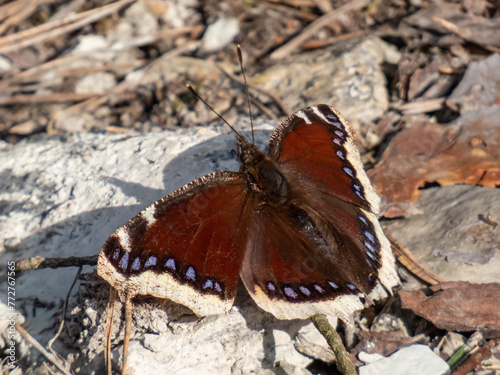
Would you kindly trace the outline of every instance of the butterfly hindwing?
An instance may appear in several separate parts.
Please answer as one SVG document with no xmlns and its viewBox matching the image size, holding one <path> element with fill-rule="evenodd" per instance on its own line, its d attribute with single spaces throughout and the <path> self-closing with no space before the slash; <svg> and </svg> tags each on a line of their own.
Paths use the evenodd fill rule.
<svg viewBox="0 0 500 375">
<path fill-rule="evenodd" d="M 261 308 L 282 319 L 306 318 L 316 313 L 335 315 L 345 320 L 350 320 L 353 312 L 362 308 L 368 302 L 377 297 L 371 293 L 377 288 L 377 282 L 381 265 L 385 261 L 381 249 L 387 245 L 385 237 L 381 238 L 372 223 L 372 214 L 352 205 L 346 204 L 339 207 L 330 207 L 331 216 L 323 216 L 305 205 L 289 209 L 285 216 L 282 211 L 270 207 L 260 211 L 259 215 L 250 227 L 250 234 L 241 274 L 242 279 L 251 296 Z M 391 288 L 396 282 L 391 273 L 386 285 Z M 361 233 L 360 237 L 351 233 Z"/>
<path fill-rule="evenodd" d="M 151 205 L 113 233 L 103 246 L 98 261 L 98 273 L 117 290 L 123 302 L 137 295 L 150 295 L 161 298 L 166 298 L 187 306 L 200 316 L 222 313 L 229 310 L 235 297 L 243 253 L 241 243 L 245 243 L 247 234 L 244 221 L 251 216 L 245 211 L 248 207 L 243 174 L 235 172 L 216 172 L 196 180 L 182 188 Z"/>
</svg>

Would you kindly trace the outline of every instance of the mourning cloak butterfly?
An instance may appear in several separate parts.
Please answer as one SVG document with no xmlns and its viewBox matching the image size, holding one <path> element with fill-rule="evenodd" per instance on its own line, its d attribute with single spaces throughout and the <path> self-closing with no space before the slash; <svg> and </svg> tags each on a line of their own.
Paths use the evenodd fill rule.
<svg viewBox="0 0 500 375">
<path fill-rule="evenodd" d="M 307 318 L 316 313 L 335 315 L 348 322 L 353 312 L 362 308 L 383 293 L 383 287 L 389 289 L 398 283 L 390 246 L 375 215 L 379 208 L 379 199 L 370 184 L 353 141 L 352 129 L 339 112 L 326 105 L 316 105 L 296 112 L 277 128 L 271 137 L 267 154 L 237 134 L 238 150 L 241 167 L 238 172 L 219 171 L 197 179 L 151 205 L 114 232 L 105 243 L 98 258 L 98 274 L 115 288 L 123 302 L 129 302 L 135 295 L 150 295 L 175 301 L 188 307 L 200 316 L 224 313 L 230 309 L 235 298 L 238 281 L 240 277 L 249 293 L 259 307 L 280 319 Z"/>
</svg>

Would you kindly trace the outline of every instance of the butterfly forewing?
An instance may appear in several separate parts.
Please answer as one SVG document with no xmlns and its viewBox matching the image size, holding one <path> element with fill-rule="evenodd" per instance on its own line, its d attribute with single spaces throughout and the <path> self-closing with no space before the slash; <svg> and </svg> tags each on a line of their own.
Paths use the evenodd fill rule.
<svg viewBox="0 0 500 375">
<path fill-rule="evenodd" d="M 361 207 L 374 213 L 378 212 L 379 199 L 372 188 L 361 163 L 359 154 L 353 142 L 354 136 L 349 124 L 338 111 L 326 105 L 316 105 L 299 111 L 291 116 L 275 130 L 271 138 L 268 153 L 269 157 L 278 163 L 282 172 L 289 181 L 299 182 L 304 188 L 304 194 L 333 196 Z"/>
<path fill-rule="evenodd" d="M 244 248 L 241 244 L 246 242 L 247 232 L 245 223 L 251 216 L 248 211 L 246 188 L 244 175 L 234 172 L 217 172 L 198 179 L 150 206 L 113 233 L 103 246 L 98 262 L 98 273 L 112 285 L 119 293 L 122 301 L 129 300 L 136 295 L 149 295 L 173 300 L 190 308 L 200 316 L 226 312 L 232 306 L 236 291 Z"/>
</svg>

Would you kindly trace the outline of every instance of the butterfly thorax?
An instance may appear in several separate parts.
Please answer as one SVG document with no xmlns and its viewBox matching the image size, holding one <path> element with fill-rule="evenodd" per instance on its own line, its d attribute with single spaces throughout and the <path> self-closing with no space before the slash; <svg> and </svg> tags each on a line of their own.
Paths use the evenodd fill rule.
<svg viewBox="0 0 500 375">
<path fill-rule="evenodd" d="M 241 163 L 240 172 L 245 173 L 248 181 L 249 190 L 255 192 L 261 201 L 261 202 L 269 204 L 273 206 L 279 206 L 286 205 L 290 198 L 290 188 L 288 182 L 278 169 L 277 165 L 268 157 L 254 145 L 246 142 L 239 142 L 239 148 L 238 152 Z"/>
</svg>

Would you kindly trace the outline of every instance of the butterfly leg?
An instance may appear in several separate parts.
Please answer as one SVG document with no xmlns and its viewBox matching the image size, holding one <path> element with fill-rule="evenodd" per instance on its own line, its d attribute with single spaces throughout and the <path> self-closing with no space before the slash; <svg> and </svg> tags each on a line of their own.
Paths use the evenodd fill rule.
<svg viewBox="0 0 500 375">
<path fill-rule="evenodd" d="M 131 329 L 132 317 L 132 302 L 129 300 L 125 302 L 125 334 L 123 346 L 123 358 L 122 371 L 122 375 L 126 375 L 126 369 L 128 350 Z"/>
<path fill-rule="evenodd" d="M 106 325 L 105 338 L 105 361 L 108 375 L 112 375 L 111 361 L 111 357 L 110 353 L 111 349 L 111 335 L 112 331 L 114 310 L 116 299 L 117 294 L 116 289 L 110 286 L 110 294 L 108 306 L 108 313 Z"/>
</svg>

